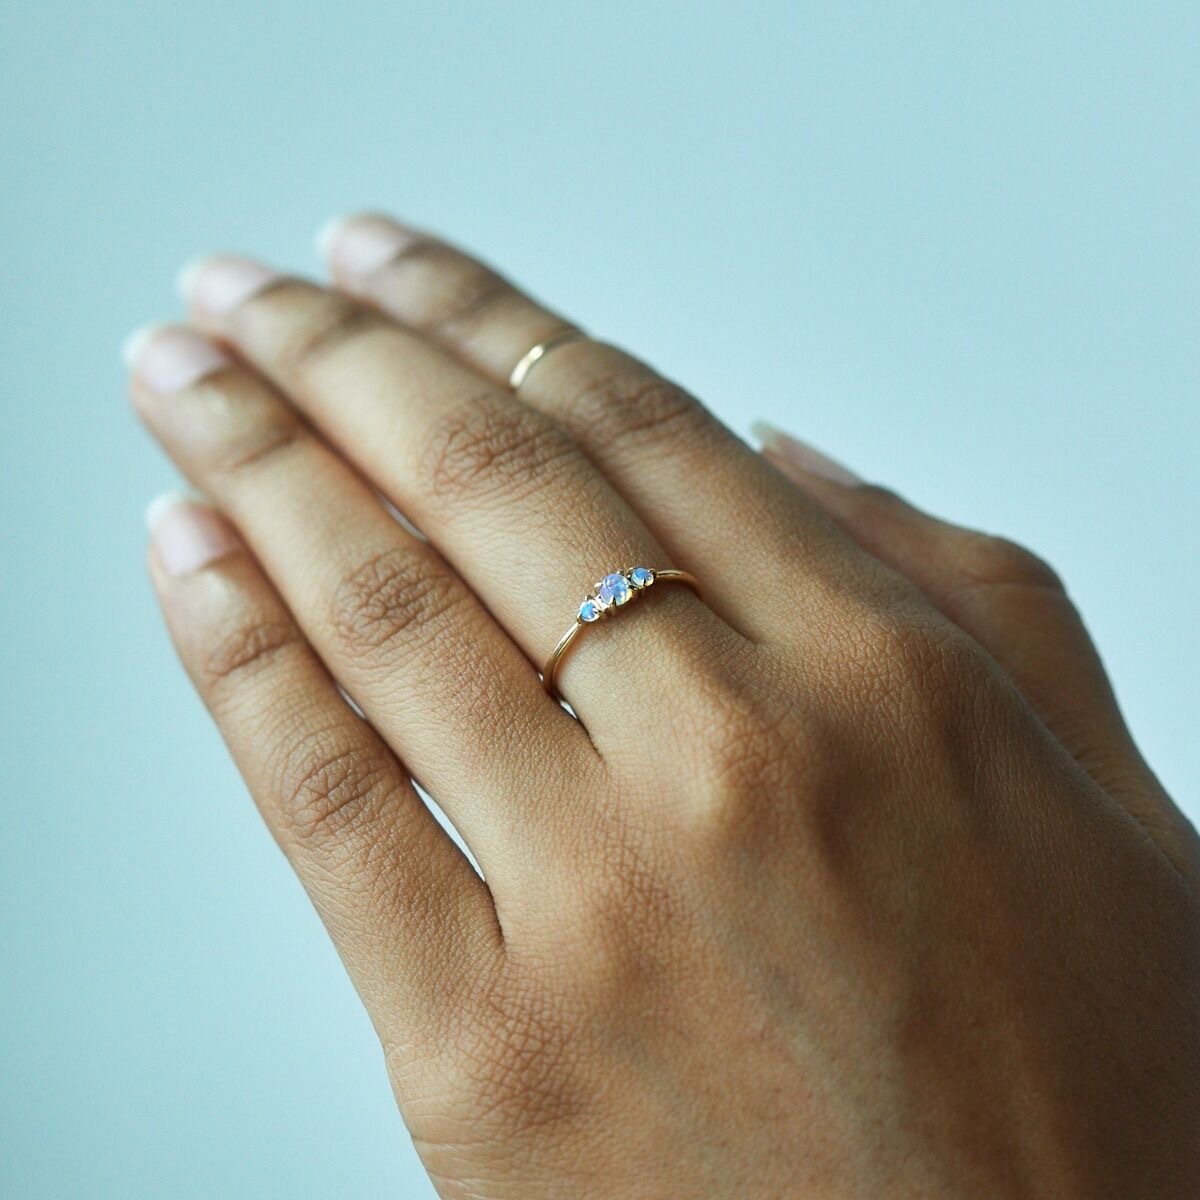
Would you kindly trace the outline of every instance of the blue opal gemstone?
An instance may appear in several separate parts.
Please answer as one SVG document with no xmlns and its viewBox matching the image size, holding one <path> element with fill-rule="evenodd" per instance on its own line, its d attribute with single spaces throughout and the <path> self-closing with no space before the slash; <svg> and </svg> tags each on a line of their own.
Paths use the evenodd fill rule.
<svg viewBox="0 0 1200 1200">
<path fill-rule="evenodd" d="M 648 586 L 654 582 L 654 573 L 650 569 L 638 566 L 632 569 L 629 573 L 629 579 L 634 587 L 640 589 Z"/>
<path fill-rule="evenodd" d="M 597 596 L 604 605 L 622 605 L 630 599 L 632 594 L 629 582 L 621 573 L 612 573 L 605 576 L 597 587 Z"/>
<path fill-rule="evenodd" d="M 584 600 L 580 606 L 579 613 L 579 620 L 586 622 L 591 622 L 596 620 L 601 616 L 602 609 L 599 603 L 591 597 Z"/>
</svg>

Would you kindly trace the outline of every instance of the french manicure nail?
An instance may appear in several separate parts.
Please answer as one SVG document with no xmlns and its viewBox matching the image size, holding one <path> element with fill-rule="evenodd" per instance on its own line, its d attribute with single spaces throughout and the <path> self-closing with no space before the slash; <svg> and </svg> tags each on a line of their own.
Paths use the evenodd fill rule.
<svg viewBox="0 0 1200 1200">
<path fill-rule="evenodd" d="M 181 297 L 191 308 L 216 316 L 224 315 L 281 278 L 280 272 L 258 262 L 232 255 L 211 255 L 193 259 L 180 270 L 176 280 L 177 289 Z"/>
<path fill-rule="evenodd" d="M 145 517 L 154 550 L 164 570 L 171 576 L 180 576 L 197 570 L 238 549 L 241 543 L 229 522 L 208 504 L 186 493 L 168 492 L 157 497 L 147 508 Z"/>
<path fill-rule="evenodd" d="M 752 435 L 758 439 L 765 454 L 799 470 L 845 486 L 855 486 L 862 483 L 861 478 L 849 469 L 810 446 L 764 422 L 755 422 L 752 427 Z"/>
<path fill-rule="evenodd" d="M 230 363 L 230 357 L 215 344 L 192 329 L 181 326 L 150 324 L 135 330 L 123 342 L 121 354 L 126 367 L 150 390 L 159 394 L 168 394 L 182 390 Z"/>
<path fill-rule="evenodd" d="M 317 235 L 317 251 L 337 281 L 350 283 L 368 276 L 388 263 L 417 240 L 416 234 L 388 218 L 373 214 L 359 214 L 336 218 L 326 223 Z"/>
</svg>

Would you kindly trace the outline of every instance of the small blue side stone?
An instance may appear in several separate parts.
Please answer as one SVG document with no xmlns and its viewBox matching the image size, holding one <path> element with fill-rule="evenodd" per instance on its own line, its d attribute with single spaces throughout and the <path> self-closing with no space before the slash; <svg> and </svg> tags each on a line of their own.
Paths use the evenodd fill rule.
<svg viewBox="0 0 1200 1200">
<path fill-rule="evenodd" d="M 588 598 L 583 601 L 579 609 L 579 620 L 586 622 L 591 622 L 596 620 L 600 617 L 602 610 L 600 606 L 595 599 Z"/>
<path fill-rule="evenodd" d="M 606 605 L 622 605 L 630 599 L 632 594 L 629 582 L 621 573 L 610 573 L 603 578 L 597 588 L 597 598 Z"/>
<path fill-rule="evenodd" d="M 648 586 L 654 582 L 654 574 L 650 569 L 638 566 L 632 569 L 629 574 L 629 579 L 635 588 L 641 589 Z"/>
</svg>

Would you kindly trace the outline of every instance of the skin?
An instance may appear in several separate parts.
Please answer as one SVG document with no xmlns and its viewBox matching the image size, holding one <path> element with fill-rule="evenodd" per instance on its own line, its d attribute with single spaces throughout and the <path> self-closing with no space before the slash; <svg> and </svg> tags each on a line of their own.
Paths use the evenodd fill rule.
<svg viewBox="0 0 1200 1200">
<path fill-rule="evenodd" d="M 1197 838 L 1135 749 L 1085 629 L 1053 571 L 1023 548 L 931 518 L 775 433 L 754 453 L 682 390 L 620 350 L 587 340 L 568 341 L 539 361 L 515 395 L 505 381 L 523 353 L 567 324 L 459 250 L 375 217 L 346 229 L 395 235 L 395 252 L 361 270 L 334 261 L 334 286 L 276 277 L 224 310 L 203 299 L 212 261 L 193 280 L 189 323 L 233 358 L 165 397 L 133 370 L 135 408 L 168 453 L 222 515 L 204 512 L 212 555 L 181 570 L 156 540 L 149 568 L 177 649 L 269 824 L 327 925 L 379 1034 L 400 1112 L 443 1198 L 1089 1197 L 1192 1197 L 1200 1193 L 1200 856 Z M 583 633 L 558 678 L 574 717 L 541 690 L 537 670 L 590 584 L 604 572 L 636 564 L 692 570 L 704 596 L 666 584 Z M 440 803 L 470 847 L 482 878 L 422 805 L 415 779 Z M 429 539 L 393 520 L 381 493 Z"/>
</svg>

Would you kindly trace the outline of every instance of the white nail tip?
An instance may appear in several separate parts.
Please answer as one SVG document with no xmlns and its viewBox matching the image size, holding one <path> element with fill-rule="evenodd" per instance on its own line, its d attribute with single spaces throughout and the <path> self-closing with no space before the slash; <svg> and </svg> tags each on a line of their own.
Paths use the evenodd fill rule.
<svg viewBox="0 0 1200 1200">
<path fill-rule="evenodd" d="M 318 257 L 322 262 L 327 264 L 331 259 L 334 246 L 341 236 L 345 228 L 355 218 L 349 214 L 328 219 L 320 228 L 315 235 L 315 246 Z"/>
<path fill-rule="evenodd" d="M 751 434 L 759 443 L 762 450 L 774 450 L 780 445 L 781 435 L 778 429 L 764 421 L 756 420 L 751 424 Z"/>
<path fill-rule="evenodd" d="M 169 326 L 163 323 L 147 323 L 129 333 L 122 343 L 120 349 L 121 361 L 128 370 L 133 371 L 141 361 L 150 342 Z"/>
<path fill-rule="evenodd" d="M 152 532 L 164 516 L 171 510 L 183 504 L 206 505 L 206 501 L 198 495 L 184 491 L 169 491 L 161 494 L 151 501 L 144 512 L 144 518 L 147 529 Z"/>
<path fill-rule="evenodd" d="M 179 270 L 175 278 L 175 288 L 178 295 L 185 303 L 189 302 L 195 290 L 196 284 L 200 276 L 212 260 L 212 255 L 201 255 L 193 258 L 186 262 Z"/>
</svg>

